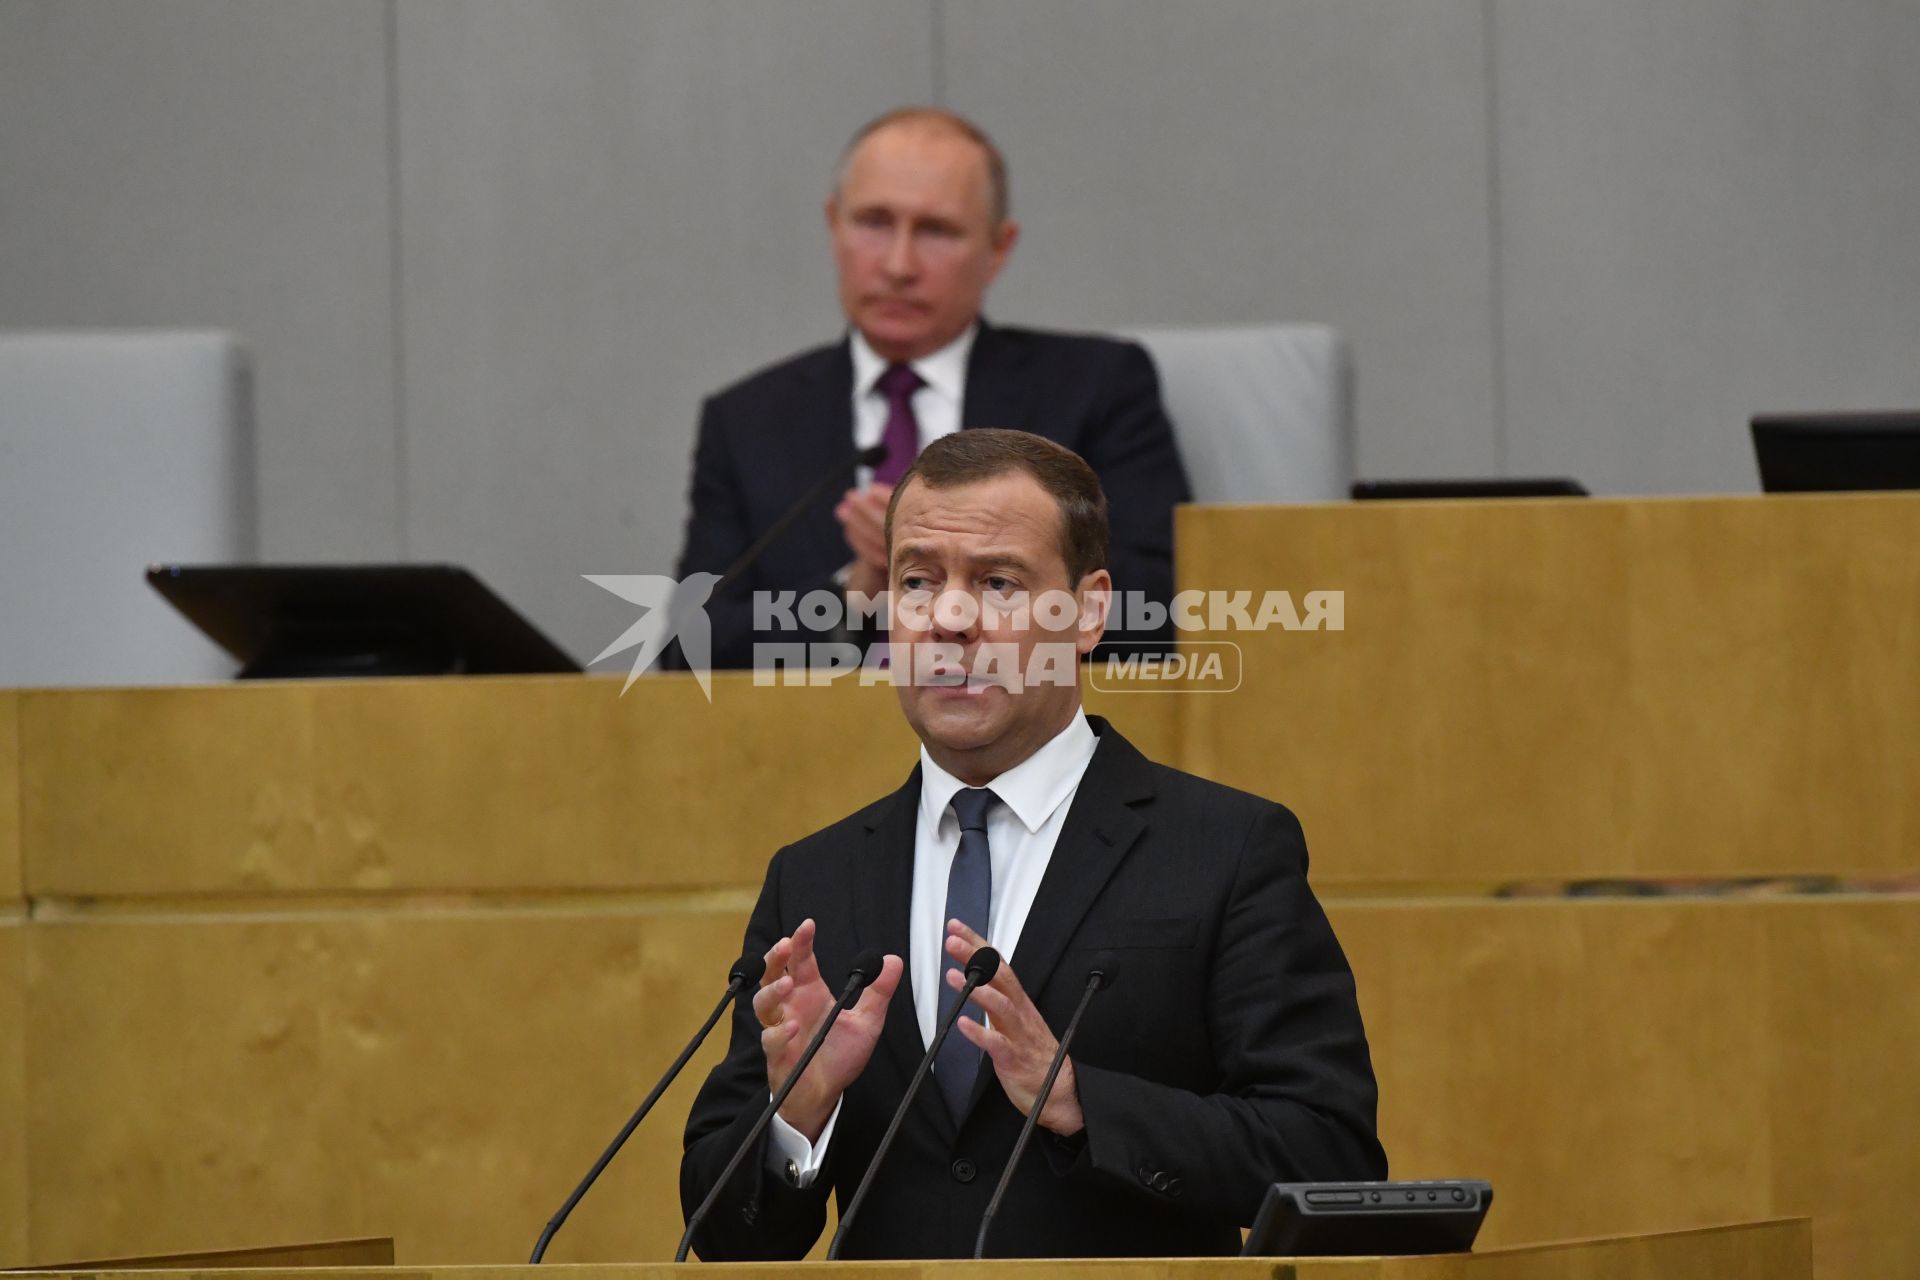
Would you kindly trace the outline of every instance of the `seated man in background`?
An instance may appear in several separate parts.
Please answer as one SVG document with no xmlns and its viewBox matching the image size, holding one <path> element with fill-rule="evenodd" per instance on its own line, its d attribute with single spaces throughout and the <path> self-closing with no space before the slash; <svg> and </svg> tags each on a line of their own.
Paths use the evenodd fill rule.
<svg viewBox="0 0 1920 1280">
<path fill-rule="evenodd" d="M 1150 358 L 1135 343 L 993 326 L 981 316 L 982 298 L 1015 246 L 1019 226 L 1009 217 L 1005 163 L 991 141 L 969 121 L 946 111 L 911 107 L 886 114 L 859 131 L 843 156 L 826 213 L 848 334 L 836 343 L 806 352 L 717 393 L 704 404 L 695 448 L 688 523 L 677 576 L 723 572 L 821 477 L 857 448 L 884 443 L 888 455 L 868 476 L 847 465 L 846 491 L 837 504 L 822 501 L 768 548 L 745 579 L 708 601 L 714 667 L 749 667 L 755 642 L 826 638 L 754 633 L 751 593 L 826 590 L 876 596 L 886 580 L 881 524 L 893 486 L 925 444 L 961 428 L 985 425 L 1030 430 L 1070 447 L 1091 464 L 1115 504 L 1112 569 L 1116 591 L 1137 592 L 1164 606 L 1172 596 L 1172 508 L 1191 496 Z M 1164 627 L 1122 639 L 1157 639 L 1171 633 Z"/>
<path fill-rule="evenodd" d="M 820 1236 L 830 1191 L 845 1209 L 938 1024 L 958 1002 L 960 965 L 985 943 L 1008 959 L 955 1025 L 843 1244 L 843 1257 L 970 1257 L 985 1208 L 1057 1047 L 1057 1036 L 1097 965 L 1113 982 L 1089 1007 L 995 1221 L 990 1256 L 1187 1256 L 1233 1254 L 1272 1181 L 1382 1179 L 1387 1161 L 1376 1136 L 1376 1088 L 1350 967 L 1309 885 L 1302 829 L 1285 807 L 1151 762 L 1107 723 L 1082 711 L 1080 658 L 1102 640 L 1108 595 L 1108 507 L 1092 470 L 1070 451 L 1029 433 L 978 429 L 931 442 L 896 488 L 881 534 L 891 565 L 893 676 L 903 713 L 922 743 L 918 765 L 898 791 L 775 854 L 746 931 L 745 949 L 768 959 L 759 992 L 735 1005 L 729 1053 L 708 1077 L 689 1114 L 680 1185 L 688 1214 L 706 1196 L 814 1035 L 862 949 L 889 952 L 870 986 L 839 1021 L 693 1239 L 704 1260 L 801 1258 Z M 1067 604 L 1042 627 L 1030 602 L 1048 594 Z"/>
</svg>

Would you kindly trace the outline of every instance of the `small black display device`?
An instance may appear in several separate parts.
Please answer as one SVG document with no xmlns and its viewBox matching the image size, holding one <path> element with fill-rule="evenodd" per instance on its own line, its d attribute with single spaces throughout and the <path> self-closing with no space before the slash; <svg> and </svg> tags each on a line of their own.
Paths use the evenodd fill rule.
<svg viewBox="0 0 1920 1280">
<path fill-rule="evenodd" d="M 1487 477 L 1471 479 L 1363 480 L 1354 482 L 1349 492 L 1355 501 L 1460 500 L 1480 500 L 1514 498 L 1589 497 L 1587 489 L 1575 479 L 1564 477 L 1536 477 L 1526 478 Z"/>
<path fill-rule="evenodd" d="M 1242 1255 L 1251 1257 L 1388 1256 L 1468 1252 L 1494 1198 L 1489 1181 L 1467 1180 L 1292 1183 L 1272 1184 L 1244 1244 Z"/>
</svg>

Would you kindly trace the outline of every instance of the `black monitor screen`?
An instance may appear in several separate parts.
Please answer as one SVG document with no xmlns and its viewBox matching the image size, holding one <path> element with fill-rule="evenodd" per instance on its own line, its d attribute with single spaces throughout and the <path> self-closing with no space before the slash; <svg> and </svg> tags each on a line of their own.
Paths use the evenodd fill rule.
<svg viewBox="0 0 1920 1280">
<path fill-rule="evenodd" d="M 1762 488 L 1765 493 L 1920 489 L 1920 411 L 1903 412 L 1772 415 L 1753 418 L 1752 429 Z"/>
</svg>

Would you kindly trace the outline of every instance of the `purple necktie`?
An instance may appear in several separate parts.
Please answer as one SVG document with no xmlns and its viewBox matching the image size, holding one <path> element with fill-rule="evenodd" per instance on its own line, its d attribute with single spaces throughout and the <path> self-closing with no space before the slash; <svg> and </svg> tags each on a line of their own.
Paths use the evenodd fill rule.
<svg viewBox="0 0 1920 1280">
<path fill-rule="evenodd" d="M 887 457 L 874 469 L 873 479 L 876 484 L 895 485 L 913 462 L 919 449 L 919 426 L 911 404 L 913 393 L 926 384 L 909 365 L 895 364 L 889 366 L 876 381 L 875 386 L 887 398 L 888 414 L 880 442 L 887 447 Z"/>
</svg>

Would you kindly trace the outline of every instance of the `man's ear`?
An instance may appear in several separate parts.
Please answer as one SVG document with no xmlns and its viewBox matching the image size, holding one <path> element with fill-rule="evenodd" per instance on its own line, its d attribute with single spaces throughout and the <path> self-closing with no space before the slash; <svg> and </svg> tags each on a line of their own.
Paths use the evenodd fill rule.
<svg viewBox="0 0 1920 1280">
<path fill-rule="evenodd" d="M 1112 601 L 1112 583 L 1110 573 L 1102 567 L 1084 575 L 1077 588 L 1078 612 L 1076 635 L 1076 651 L 1083 656 L 1090 652 L 1101 640 L 1107 627 Z"/>
<path fill-rule="evenodd" d="M 992 262 L 992 277 L 996 277 L 1004 267 L 1019 237 L 1020 229 L 1018 222 L 1011 218 L 1006 218 L 991 235 L 993 257 Z"/>
</svg>

